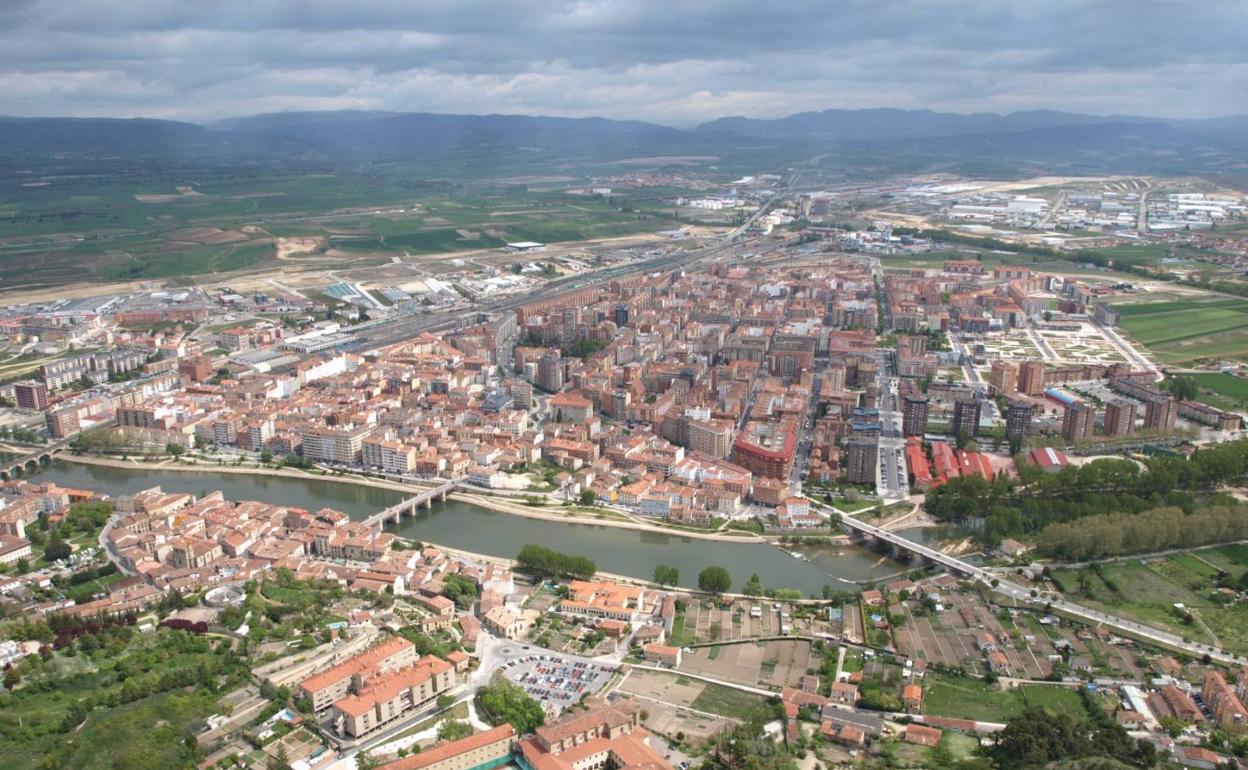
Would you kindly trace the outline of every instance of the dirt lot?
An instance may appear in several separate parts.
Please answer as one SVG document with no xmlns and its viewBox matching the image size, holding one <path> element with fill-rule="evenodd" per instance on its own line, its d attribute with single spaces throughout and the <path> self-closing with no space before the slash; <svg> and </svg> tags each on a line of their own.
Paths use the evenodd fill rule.
<svg viewBox="0 0 1248 770">
<path fill-rule="evenodd" d="M 626 695 L 643 703 L 649 717 L 645 720 L 646 727 L 661 735 L 673 735 L 683 731 L 689 739 L 696 741 L 704 740 L 734 724 L 734 719 L 694 711 L 689 706 L 706 686 L 691 679 L 665 674 L 632 670 L 619 686 L 616 694 Z"/>
<path fill-rule="evenodd" d="M 685 653 L 678 670 L 743 684 L 777 689 L 796 685 L 810 664 L 811 644 L 804 640 L 776 640 L 762 643 L 746 643 L 698 648 Z"/>
</svg>

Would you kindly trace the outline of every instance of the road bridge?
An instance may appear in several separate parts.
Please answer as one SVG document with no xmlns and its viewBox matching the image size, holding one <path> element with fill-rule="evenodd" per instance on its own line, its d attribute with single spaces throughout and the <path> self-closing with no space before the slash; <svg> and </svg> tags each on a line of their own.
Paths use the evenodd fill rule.
<svg viewBox="0 0 1248 770">
<path fill-rule="evenodd" d="M 434 487 L 428 489 L 368 517 L 365 521 L 369 526 L 381 529 L 387 523 L 392 522 L 398 524 L 404 515 L 414 516 L 420 507 L 431 508 L 434 500 L 445 501 L 450 494 L 461 486 L 464 479 L 462 477 L 445 481 Z"/>
</svg>

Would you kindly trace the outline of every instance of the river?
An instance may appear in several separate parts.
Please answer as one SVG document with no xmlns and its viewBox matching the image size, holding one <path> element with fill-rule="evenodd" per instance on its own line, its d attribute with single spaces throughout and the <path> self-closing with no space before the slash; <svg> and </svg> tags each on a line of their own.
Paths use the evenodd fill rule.
<svg viewBox="0 0 1248 770">
<path fill-rule="evenodd" d="M 766 586 L 795 588 L 816 595 L 826 583 L 839 591 L 857 590 L 851 581 L 877 578 L 904 570 L 907 566 L 855 546 L 807 546 L 800 549 L 809 561 L 792 556 L 771 545 L 704 540 L 663 533 L 521 517 L 451 499 L 387 529 L 406 537 L 491 556 L 513 558 L 525 543 L 538 543 L 566 553 L 588 556 L 603 571 L 649 580 L 658 564 L 678 566 L 682 585 L 695 586 L 697 574 L 708 565 L 726 566 L 737 589 L 755 572 Z M 31 478 L 118 496 L 160 485 L 165 490 L 200 494 L 220 489 L 229 500 L 253 500 L 314 510 L 329 507 L 359 520 L 402 499 L 403 493 L 369 486 L 321 480 L 231 473 L 195 472 L 90 465 L 57 460 Z"/>
</svg>

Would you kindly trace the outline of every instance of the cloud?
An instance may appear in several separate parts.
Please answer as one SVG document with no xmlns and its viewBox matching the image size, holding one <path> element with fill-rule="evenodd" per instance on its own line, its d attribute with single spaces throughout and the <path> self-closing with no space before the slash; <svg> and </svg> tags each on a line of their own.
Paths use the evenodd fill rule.
<svg viewBox="0 0 1248 770">
<path fill-rule="evenodd" d="M 206 120 L 260 111 L 349 108 L 478 113 L 503 112 L 644 119 L 682 126 L 732 113 L 768 117 L 805 110 L 880 106 L 997 112 L 1040 108 L 1182 117 L 1210 116 L 1248 111 L 1248 16 L 1241 3 L 1191 3 L 1175 0 L 828 0 L 824 2 L 717 0 L 491 0 L 219 0 L 211 4 L 175 0 L 8 0 L 0 6 L 0 114 L 153 116 Z"/>
</svg>

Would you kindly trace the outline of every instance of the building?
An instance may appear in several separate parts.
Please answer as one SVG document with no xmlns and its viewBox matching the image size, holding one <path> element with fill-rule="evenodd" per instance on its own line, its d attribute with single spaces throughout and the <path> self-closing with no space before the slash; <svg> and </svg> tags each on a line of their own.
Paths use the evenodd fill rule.
<svg viewBox="0 0 1248 770">
<path fill-rule="evenodd" d="M 458 740 L 441 743 L 414 755 L 379 765 L 376 770 L 491 770 L 510 761 L 516 740 L 515 730 L 510 724 L 505 723 L 496 727 Z"/>
<path fill-rule="evenodd" d="M 1222 729 L 1238 733 L 1248 729 L 1248 711 L 1234 690 L 1226 681 L 1222 674 L 1211 669 L 1206 671 L 1202 691 L 1202 698 L 1212 713 L 1215 721 Z"/>
<path fill-rule="evenodd" d="M 643 658 L 648 661 L 674 668 L 679 666 L 681 659 L 681 648 L 654 643 L 650 643 L 643 646 Z"/>
<path fill-rule="evenodd" d="M 358 739 L 400 719 L 432 702 L 439 695 L 452 689 L 457 681 L 452 663 L 428 654 L 410 666 L 353 680 L 350 693 L 333 703 L 331 710 L 331 720 L 339 734 Z"/>
<path fill-rule="evenodd" d="M 690 451 L 699 452 L 720 459 L 727 456 L 732 445 L 732 435 L 734 426 L 731 420 L 721 419 L 710 419 L 708 420 L 690 420 L 687 425 L 688 443 Z"/>
<path fill-rule="evenodd" d="M 739 434 L 733 445 L 734 462 L 758 477 L 787 480 L 791 474 L 797 442 L 794 426 L 788 422 L 779 423 L 752 421 Z"/>
<path fill-rule="evenodd" d="M 555 393 L 562 390 L 564 383 L 564 373 L 560 353 L 557 349 L 552 348 L 545 351 L 538 360 L 537 369 L 537 386 L 548 393 Z"/>
<path fill-rule="evenodd" d="M 1010 398 L 1007 403 L 1005 418 L 1006 426 L 1005 436 L 1009 443 L 1020 442 L 1025 438 L 1030 429 L 1035 409 L 1034 404 L 1027 400 L 1020 398 Z"/>
<path fill-rule="evenodd" d="M 1021 394 L 1034 397 L 1043 395 L 1045 387 L 1045 369 L 1042 361 L 1033 360 L 1024 362 L 1019 366 L 1018 390 Z"/>
<path fill-rule="evenodd" d="M 848 458 L 847 465 L 847 480 L 851 483 L 875 486 L 876 481 L 876 469 L 879 459 L 879 448 L 878 439 L 874 437 L 858 437 L 849 439 L 846 446 Z"/>
<path fill-rule="evenodd" d="M 1094 307 L 1093 317 L 1096 322 L 1104 326 L 1113 327 L 1118 326 L 1119 316 L 1118 312 L 1113 310 L 1106 302 L 1097 302 Z"/>
<path fill-rule="evenodd" d="M 482 619 L 483 625 L 494 634 L 509 639 L 515 639 L 520 637 L 524 630 L 524 623 L 522 618 L 514 611 L 503 605 L 498 605 L 486 612 Z"/>
<path fill-rule="evenodd" d="M 1107 401 L 1105 407 L 1103 431 L 1106 436 L 1128 436 L 1133 430 L 1136 413 L 1135 402 L 1119 398 Z"/>
<path fill-rule="evenodd" d="M 1165 394 L 1156 394 L 1149 394 L 1145 401 L 1144 428 L 1148 430 L 1168 431 L 1174 429 L 1178 415 L 1177 400 Z"/>
<path fill-rule="evenodd" d="M 558 609 L 562 612 L 618 620 L 627 622 L 632 620 L 636 612 L 640 609 L 644 595 L 644 589 L 607 581 L 572 580 L 568 585 L 568 594 L 560 601 Z"/>
<path fill-rule="evenodd" d="M 927 431 L 928 413 L 928 399 L 926 395 L 921 393 L 916 386 L 910 385 L 902 399 L 903 415 L 903 435 L 908 436 L 921 436 Z"/>
<path fill-rule="evenodd" d="M 6 534 L 0 534 L 0 564 L 7 565 L 23 559 L 30 559 L 32 555 L 32 547 L 30 542 L 23 537 Z"/>
<path fill-rule="evenodd" d="M 1014 364 L 1000 359 L 993 359 L 990 364 L 989 384 L 991 393 L 995 395 L 1008 395 L 1017 392 L 1017 370 Z"/>
<path fill-rule="evenodd" d="M 410 664 L 417 659 L 413 643 L 401 637 L 392 637 L 356 656 L 302 681 L 298 686 L 298 693 L 309 700 L 317 713 L 324 711 L 350 692 L 353 681 L 362 681 L 371 675 L 389 670 L 394 670 Z"/>
<path fill-rule="evenodd" d="M 1090 436 L 1094 415 L 1094 410 L 1084 402 L 1076 400 L 1067 405 L 1064 412 L 1061 435 L 1070 445 L 1085 440 Z"/>
<path fill-rule="evenodd" d="M 519 742 L 521 762 L 516 763 L 526 770 L 672 770 L 671 765 L 646 742 L 647 731 L 640 725 L 641 705 L 630 700 L 608 704 L 597 699 L 587 699 L 587 710 L 566 714 L 556 721 L 537 728 L 533 736 Z"/>
<path fill-rule="evenodd" d="M 37 411 L 45 411 L 49 408 L 48 387 L 45 383 L 37 381 L 25 381 L 14 384 L 15 401 L 18 408 Z"/>
<path fill-rule="evenodd" d="M 968 437 L 974 437 L 978 435 L 983 403 L 982 399 L 974 397 L 972 398 L 961 398 L 955 401 L 951 429 L 953 435 L 964 435 Z"/>
</svg>

